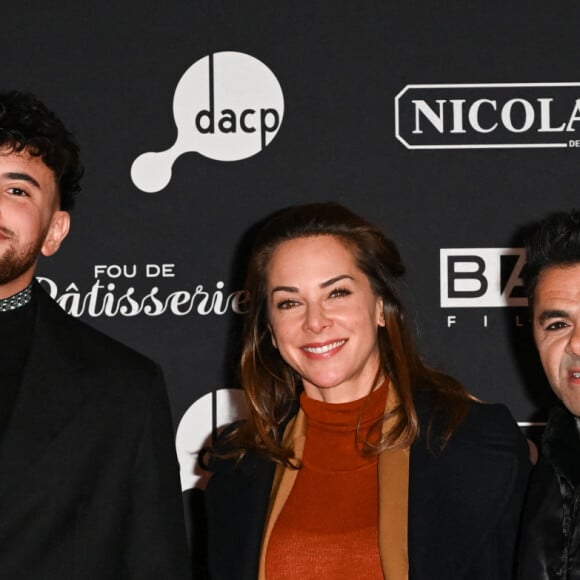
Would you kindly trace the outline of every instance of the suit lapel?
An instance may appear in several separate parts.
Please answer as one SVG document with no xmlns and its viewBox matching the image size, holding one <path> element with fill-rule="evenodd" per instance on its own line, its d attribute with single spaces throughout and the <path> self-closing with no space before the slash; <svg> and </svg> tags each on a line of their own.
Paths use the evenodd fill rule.
<svg viewBox="0 0 580 580">
<path fill-rule="evenodd" d="M 379 543 L 383 572 L 386 580 L 407 580 L 409 571 L 408 552 L 408 498 L 409 476 L 409 448 L 396 448 L 383 451 L 378 459 L 379 497 Z M 386 413 L 399 405 L 399 399 L 394 387 L 390 382 L 388 389 L 386 408 Z M 383 432 L 388 432 L 394 420 L 394 416 L 383 424 Z"/>
<path fill-rule="evenodd" d="M 272 489 L 268 516 L 265 529 L 260 555 L 260 568 L 258 580 L 265 580 L 265 559 L 269 540 L 276 521 L 280 514 L 289 496 L 299 471 L 295 469 L 289 469 L 279 465 L 276 470 Z M 285 447 L 290 447 L 294 450 L 295 458 L 299 461 L 303 455 L 306 436 L 306 416 L 301 409 L 296 416 L 291 420 L 286 428 L 283 439 L 283 443 Z"/>
<path fill-rule="evenodd" d="M 33 338 L 18 397 L 0 449 L 0 490 L 4 491 L 13 485 L 19 485 L 28 470 L 33 469 L 45 451 L 71 420 L 86 397 L 81 363 L 75 357 L 77 336 L 68 316 L 36 285 L 37 310 Z"/>
</svg>

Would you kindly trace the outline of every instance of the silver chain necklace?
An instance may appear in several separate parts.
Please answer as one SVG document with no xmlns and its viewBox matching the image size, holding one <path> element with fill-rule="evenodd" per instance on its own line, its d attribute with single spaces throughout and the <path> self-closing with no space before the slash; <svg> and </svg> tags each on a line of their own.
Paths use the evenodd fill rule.
<svg viewBox="0 0 580 580">
<path fill-rule="evenodd" d="M 25 289 L 10 297 L 0 300 L 0 313 L 15 310 L 29 303 L 31 299 L 32 293 L 32 284 Z"/>
</svg>

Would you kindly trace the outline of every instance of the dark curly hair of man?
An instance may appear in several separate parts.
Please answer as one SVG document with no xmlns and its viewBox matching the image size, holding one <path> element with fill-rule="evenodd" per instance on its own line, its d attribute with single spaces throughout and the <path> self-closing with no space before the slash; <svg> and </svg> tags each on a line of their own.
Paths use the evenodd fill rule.
<svg viewBox="0 0 580 580">
<path fill-rule="evenodd" d="M 546 269 L 552 267 L 563 267 L 580 264 L 580 211 L 574 209 L 570 211 L 560 211 L 551 214 L 537 224 L 533 232 L 526 241 L 527 263 L 523 273 L 524 283 L 528 296 L 530 307 L 532 307 L 536 287 L 541 273 Z"/>
<path fill-rule="evenodd" d="M 52 112 L 33 94 L 14 91 L 0 94 L 0 149 L 17 152 L 25 152 L 31 155 L 40 157 L 43 161 L 54 173 L 60 196 L 60 209 L 69 210 L 74 207 L 75 198 L 80 190 L 80 180 L 83 174 L 83 168 L 80 162 L 78 145 L 61 120 Z"/>
</svg>

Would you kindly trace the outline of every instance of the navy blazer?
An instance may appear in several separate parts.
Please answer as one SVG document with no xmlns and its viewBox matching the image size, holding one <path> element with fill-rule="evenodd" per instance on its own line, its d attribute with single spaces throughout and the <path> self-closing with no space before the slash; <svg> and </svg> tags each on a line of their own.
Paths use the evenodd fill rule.
<svg viewBox="0 0 580 580">
<path fill-rule="evenodd" d="M 153 362 L 68 315 L 35 284 L 36 314 L 33 338 L 18 397 L 0 448 L 0 580 L 185 580 L 190 578 L 177 464 L 168 402 L 161 371 Z"/>
<path fill-rule="evenodd" d="M 442 451 L 434 452 L 428 449 L 425 436 L 432 403 L 431 394 L 418 395 L 416 403 L 421 425 L 421 435 L 411 447 L 409 474 L 408 539 L 410 580 L 510 580 L 513 576 L 516 538 L 523 499 L 530 467 L 528 444 L 505 406 L 473 403 L 468 416 Z M 256 580 L 258 576 L 260 551 L 275 469 L 274 463 L 257 453 L 249 453 L 238 465 L 232 460 L 212 458 L 210 466 L 214 473 L 206 491 L 206 504 L 209 532 L 208 562 L 211 580 Z M 438 429 L 436 424 L 432 441 L 436 442 Z"/>
</svg>

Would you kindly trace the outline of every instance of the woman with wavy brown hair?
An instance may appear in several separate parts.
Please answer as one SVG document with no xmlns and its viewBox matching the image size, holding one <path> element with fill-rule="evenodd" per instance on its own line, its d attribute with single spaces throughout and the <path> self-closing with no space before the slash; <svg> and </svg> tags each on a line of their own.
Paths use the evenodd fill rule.
<svg viewBox="0 0 580 580">
<path fill-rule="evenodd" d="M 271 580 L 322 578 L 474 580 L 511 579 L 515 537 L 528 470 L 527 445 L 505 406 L 478 403 L 456 380 L 424 364 L 417 353 L 398 293 L 397 279 L 405 272 L 397 247 L 380 229 L 335 202 L 290 207 L 272 216 L 260 230 L 251 253 L 246 284 L 251 304 L 246 321 L 240 373 L 249 409 L 249 419 L 225 431 L 211 452 L 210 469 L 214 472 L 206 493 L 209 538 L 209 568 L 212 579 Z"/>
</svg>

